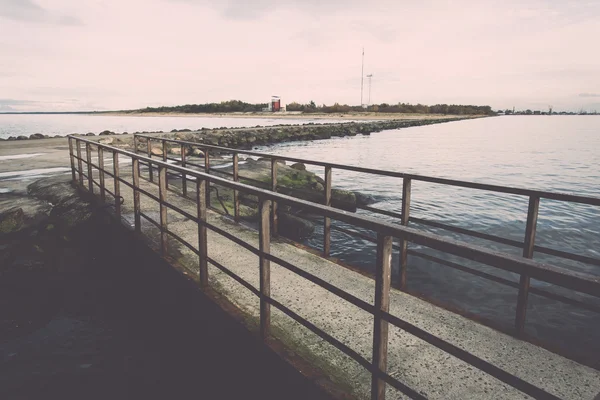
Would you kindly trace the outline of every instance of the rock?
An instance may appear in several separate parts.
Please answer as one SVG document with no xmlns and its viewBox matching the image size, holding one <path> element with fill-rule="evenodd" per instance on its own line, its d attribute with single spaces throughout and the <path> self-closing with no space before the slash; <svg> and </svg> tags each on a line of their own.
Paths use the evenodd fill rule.
<svg viewBox="0 0 600 400">
<path fill-rule="evenodd" d="M 356 212 L 356 197 L 354 192 L 345 190 L 337 189 L 332 189 L 332 207 L 339 208 L 347 211 Z"/>
<path fill-rule="evenodd" d="M 106 130 L 98 134 L 101 136 L 109 135 L 113 135 L 115 133 L 107 130 Z"/>
<path fill-rule="evenodd" d="M 313 223 L 300 217 L 283 212 L 278 212 L 279 225 L 279 233 L 293 240 L 300 241 L 310 237 L 314 232 L 315 227 Z"/>
<path fill-rule="evenodd" d="M 298 162 L 291 165 L 290 167 L 296 170 L 305 171 L 306 169 L 306 165 Z"/>
<path fill-rule="evenodd" d="M 204 152 L 201 150 L 197 148 L 195 148 L 192 152 L 191 154 L 194 156 L 203 158 L 204 156 Z"/>
<path fill-rule="evenodd" d="M 179 155 L 181 154 L 181 148 L 179 147 L 173 147 L 168 151 L 172 154 Z"/>
<path fill-rule="evenodd" d="M 0 214 L 0 234 L 6 234 L 13 233 L 18 231 L 22 228 L 24 224 L 25 216 L 22 208 L 18 207 L 14 207 Z"/>
<path fill-rule="evenodd" d="M 64 136 L 58 135 L 54 135 L 53 138 L 60 138 Z"/>
<path fill-rule="evenodd" d="M 16 137 L 12 136 L 11 136 L 6 139 L 10 141 L 16 140 Z"/>
<path fill-rule="evenodd" d="M 103 144 L 112 144 L 114 140 L 112 137 L 107 137 L 109 138 L 104 138 L 99 140 L 98 143 Z"/>
<path fill-rule="evenodd" d="M 163 151 L 162 148 L 158 147 L 152 147 L 151 152 L 151 154 L 157 156 L 161 156 L 163 155 Z"/>
<path fill-rule="evenodd" d="M 16 140 L 26 140 L 29 138 L 26 136 L 20 135 L 16 137 Z"/>
<path fill-rule="evenodd" d="M 40 133 L 35 133 L 37 134 L 33 134 L 29 136 L 29 139 L 44 139 L 44 135 Z"/>
<path fill-rule="evenodd" d="M 95 134 L 91 132 L 90 132 L 86 134 L 84 135 L 86 136 L 95 136 Z"/>
<path fill-rule="evenodd" d="M 376 202 L 376 200 L 372 195 L 366 194 L 359 192 L 354 192 L 356 198 L 356 202 L 357 206 L 364 206 L 372 204 Z"/>
</svg>

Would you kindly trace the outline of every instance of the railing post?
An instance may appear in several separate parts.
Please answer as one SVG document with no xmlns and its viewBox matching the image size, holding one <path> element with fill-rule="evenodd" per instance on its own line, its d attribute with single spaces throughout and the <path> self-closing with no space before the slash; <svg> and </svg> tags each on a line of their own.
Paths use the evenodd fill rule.
<svg viewBox="0 0 600 400">
<path fill-rule="evenodd" d="M 167 255 L 168 248 L 167 244 L 168 240 L 167 231 L 167 208 L 165 203 L 167 199 L 166 176 L 166 167 L 163 165 L 159 165 L 159 170 L 158 181 L 159 189 L 160 211 L 160 219 L 161 253 L 162 257 Z"/>
<path fill-rule="evenodd" d="M 529 199 L 528 211 L 525 236 L 524 240 L 523 257 L 529 258 L 533 258 L 537 222 L 539 207 L 539 197 L 531 196 Z M 522 273 L 520 277 L 518 298 L 515 323 L 516 333 L 519 336 L 524 333 L 528 296 L 530 285 L 530 278 L 528 274 Z"/>
<path fill-rule="evenodd" d="M 152 148 L 151 141 L 149 137 L 146 137 L 147 145 L 147 154 L 148 158 L 152 158 Z M 151 162 L 148 162 L 149 180 L 151 182 L 153 182 L 153 171 Z"/>
<path fill-rule="evenodd" d="M 187 197 L 187 178 L 185 173 L 182 173 L 182 192 L 184 197 Z M 185 168 L 186 166 L 186 151 L 185 153 L 186 147 L 182 143 L 181 148 L 181 166 Z"/>
<path fill-rule="evenodd" d="M 207 148 L 204 149 L 205 169 L 205 174 L 210 174 L 210 168 L 209 149 Z M 206 196 L 206 203 L 207 207 L 211 207 L 210 194 L 210 182 L 206 182 L 205 188 Z"/>
<path fill-rule="evenodd" d="M 99 174 L 100 192 L 101 202 L 104 203 L 106 198 L 105 187 L 104 161 L 103 146 L 102 148 L 99 144 L 98 149 L 98 162 Z"/>
<path fill-rule="evenodd" d="M 163 162 L 167 163 L 167 142 L 165 139 L 161 139 L 162 141 L 162 156 Z M 168 181 L 168 175 L 165 171 L 164 182 L 165 188 L 167 188 L 167 190 L 169 186 Z"/>
<path fill-rule="evenodd" d="M 323 246 L 323 251 L 324 257 L 329 257 L 331 249 L 331 220 L 328 216 L 324 217 Z M 324 194 L 324 205 L 331 207 L 332 183 L 332 169 L 330 166 L 326 166 L 324 175 L 325 179 Z"/>
<path fill-rule="evenodd" d="M 378 234 L 377 239 L 377 256 L 375 278 L 375 304 L 373 346 L 373 353 L 372 360 L 375 371 L 387 372 L 388 327 L 388 322 L 382 318 L 381 312 L 389 312 L 391 276 L 391 270 L 392 248 L 393 238 L 382 234 Z M 386 383 L 374 373 L 372 375 L 372 381 L 371 400 L 385 400 Z"/>
<path fill-rule="evenodd" d="M 411 178 L 404 177 L 403 180 L 402 209 L 401 216 L 401 223 L 403 226 L 407 226 L 409 222 L 410 214 L 411 188 Z M 406 287 L 407 279 L 406 275 L 407 271 L 408 247 L 408 242 L 404 239 L 400 239 L 400 255 L 399 260 L 400 264 L 399 269 L 399 288 L 403 291 Z"/>
<path fill-rule="evenodd" d="M 197 178 L 197 190 L 196 194 L 197 202 L 198 232 L 199 265 L 199 273 L 200 285 L 204 287 L 208 286 L 207 239 L 207 230 L 203 222 L 206 222 L 206 192 L 205 188 L 207 184 L 206 180 Z"/>
<path fill-rule="evenodd" d="M 270 253 L 270 211 L 271 201 L 259 198 L 259 246 L 260 254 L 259 259 L 260 263 L 259 267 L 260 279 L 260 332 L 263 339 L 267 339 L 270 329 L 270 305 L 265 298 L 270 297 L 270 261 L 264 255 Z"/>
<path fill-rule="evenodd" d="M 273 201 L 271 208 L 271 222 L 272 220 L 271 229 L 271 233 L 273 237 L 277 236 L 278 232 L 278 227 L 277 206 L 277 202 Z M 273 157 L 271 160 L 271 189 L 273 192 L 277 192 L 277 159 Z"/>
<path fill-rule="evenodd" d="M 117 151 L 113 151 L 113 166 L 114 184 L 114 188 L 115 214 L 120 221 L 121 215 L 121 200 L 120 196 L 119 165 L 119 160 Z"/>
<path fill-rule="evenodd" d="M 75 140 L 71 137 L 68 137 L 68 141 L 70 158 L 72 177 L 73 184 L 77 182 L 75 166 L 75 160 L 73 152 L 74 152 L 73 144 L 73 140 Z"/>
<path fill-rule="evenodd" d="M 80 187 L 84 188 L 83 187 L 83 167 L 81 149 L 81 142 L 77 139 L 75 139 L 76 147 L 76 152 L 78 160 L 79 183 Z"/>
<path fill-rule="evenodd" d="M 86 154 L 87 164 L 88 186 L 88 191 L 93 194 L 93 179 L 92 160 L 91 143 L 86 143 Z"/>
<path fill-rule="evenodd" d="M 240 201 L 239 194 L 238 190 L 234 190 L 234 220 L 239 223 L 240 215 L 240 210 L 239 212 L 240 205 Z M 238 183 L 239 180 L 239 158 L 238 153 L 233 153 L 233 180 Z"/>
<path fill-rule="evenodd" d="M 138 152 L 138 137 L 134 134 L 133 138 L 133 142 L 134 152 L 136 155 Z"/>
<path fill-rule="evenodd" d="M 135 232 L 140 233 L 141 231 L 141 224 L 140 211 L 141 213 L 140 204 L 140 194 L 139 190 L 140 178 L 140 174 L 139 159 L 135 158 L 132 161 L 133 186 L 134 208 L 134 220 Z"/>
</svg>

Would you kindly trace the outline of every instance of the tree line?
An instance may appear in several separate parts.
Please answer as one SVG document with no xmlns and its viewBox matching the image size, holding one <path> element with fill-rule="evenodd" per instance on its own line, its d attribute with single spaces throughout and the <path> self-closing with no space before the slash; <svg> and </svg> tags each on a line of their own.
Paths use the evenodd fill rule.
<svg viewBox="0 0 600 400">
<path fill-rule="evenodd" d="M 303 104 L 296 102 L 288 103 L 286 109 L 288 111 L 300 111 L 306 113 L 338 113 L 361 112 L 402 113 L 435 114 L 468 115 L 495 115 L 490 106 L 443 104 L 429 105 L 403 103 L 393 104 L 384 103 L 371 105 L 365 108 L 360 106 L 352 106 L 345 104 L 334 103 L 333 105 L 317 105 L 313 100 L 308 103 Z M 171 112 L 186 113 L 216 113 L 239 112 L 257 112 L 262 110 L 267 107 L 267 103 L 252 104 L 237 100 L 231 100 L 218 103 L 194 104 L 175 106 L 149 107 L 134 111 L 139 112 L 154 112 L 167 113 Z"/>
</svg>

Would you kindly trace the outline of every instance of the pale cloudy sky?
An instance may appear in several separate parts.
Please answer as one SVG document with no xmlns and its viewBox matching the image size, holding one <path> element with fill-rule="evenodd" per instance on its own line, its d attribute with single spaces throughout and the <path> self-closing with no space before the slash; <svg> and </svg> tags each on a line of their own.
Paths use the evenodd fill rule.
<svg viewBox="0 0 600 400">
<path fill-rule="evenodd" d="M 121 109 L 239 99 L 250 102 L 267 102 L 271 95 L 280 95 L 284 101 L 360 104 L 361 47 L 365 46 L 365 75 L 372 72 L 372 102 L 385 102 L 487 104 L 495 108 L 520 108 L 600 109 L 600 0 L 459 0 L 453 1 L 431 0 L 410 1 L 396 0 L 81 0 L 0 0 L 0 111 Z"/>
</svg>

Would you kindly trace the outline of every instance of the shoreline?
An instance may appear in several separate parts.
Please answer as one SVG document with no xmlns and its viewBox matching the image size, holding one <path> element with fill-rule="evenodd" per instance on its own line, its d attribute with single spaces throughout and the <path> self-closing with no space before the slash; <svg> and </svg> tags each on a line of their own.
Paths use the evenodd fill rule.
<svg viewBox="0 0 600 400">
<path fill-rule="evenodd" d="M 318 119 L 325 119 L 337 120 L 341 119 L 354 120 L 424 120 L 476 118 L 489 117 L 484 115 L 455 115 L 404 113 L 376 113 L 372 112 L 360 113 L 313 113 L 291 112 L 255 112 L 245 113 L 241 112 L 227 113 L 192 113 L 150 112 L 146 113 L 142 112 L 108 112 L 100 114 L 92 113 L 85 115 L 96 116 L 165 117 L 191 117 L 214 118 L 244 118 L 267 119 L 305 119 L 309 120 Z"/>
</svg>

